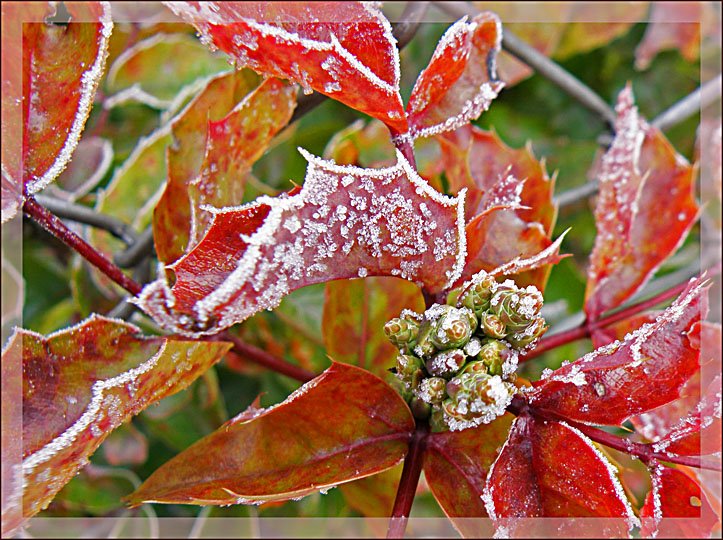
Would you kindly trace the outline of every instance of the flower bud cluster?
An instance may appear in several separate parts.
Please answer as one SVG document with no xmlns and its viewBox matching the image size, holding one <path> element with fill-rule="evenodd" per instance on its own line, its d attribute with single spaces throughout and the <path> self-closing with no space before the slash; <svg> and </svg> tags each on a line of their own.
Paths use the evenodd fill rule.
<svg viewBox="0 0 723 540">
<path fill-rule="evenodd" d="M 424 419 L 429 418 L 433 431 L 451 430 L 456 431 L 490 422 L 504 413 L 516 390 L 513 384 L 520 351 L 531 348 L 546 329 L 545 322 L 539 313 L 543 302 L 541 293 L 533 286 L 519 288 L 510 280 L 498 284 L 491 276 L 482 274 L 472 284 L 450 292 L 446 305 L 434 304 L 422 314 L 406 310 L 385 325 L 385 335 L 400 351 L 396 367 L 392 370 L 403 384 L 405 395 L 415 416 Z"/>
</svg>

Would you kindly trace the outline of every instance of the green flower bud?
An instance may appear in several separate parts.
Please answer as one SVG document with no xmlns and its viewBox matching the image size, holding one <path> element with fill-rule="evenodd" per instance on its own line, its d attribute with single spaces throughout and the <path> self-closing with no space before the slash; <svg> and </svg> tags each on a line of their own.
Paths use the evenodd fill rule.
<svg viewBox="0 0 723 540">
<path fill-rule="evenodd" d="M 503 375 L 503 366 L 510 356 L 511 352 L 510 347 L 501 341 L 492 339 L 485 342 L 477 358 L 487 366 L 488 372 L 491 375 Z"/>
<path fill-rule="evenodd" d="M 476 321 L 473 314 L 468 309 L 464 308 L 459 309 L 451 306 L 443 305 L 438 310 L 440 314 L 433 326 L 431 337 L 432 342 L 438 349 L 442 350 L 463 347 L 469 340 L 476 325 Z M 435 308 L 433 306 L 428 312 Z"/>
<path fill-rule="evenodd" d="M 424 373 L 422 360 L 412 355 L 400 355 L 397 357 L 396 376 L 404 383 L 407 388 L 412 390 L 417 388 L 425 374 Z"/>
<path fill-rule="evenodd" d="M 446 394 L 445 390 L 446 386 L 446 381 L 439 377 L 432 377 L 422 380 L 419 386 L 415 392 L 416 396 L 423 400 L 425 402 L 431 404 L 436 404 L 441 402 L 444 398 Z"/>
<path fill-rule="evenodd" d="M 481 317 L 480 322 L 480 326 L 484 333 L 491 338 L 500 339 L 504 338 L 507 334 L 506 326 L 497 316 L 491 313 L 484 313 Z"/>
<path fill-rule="evenodd" d="M 429 374 L 435 376 L 448 378 L 456 374 L 466 361 L 466 355 L 461 349 L 452 349 L 451 350 L 439 352 L 426 361 L 425 366 Z"/>
<path fill-rule="evenodd" d="M 516 388 L 512 384 L 505 382 L 498 376 L 491 376 L 486 373 L 478 372 L 473 373 L 468 372 L 452 379 L 447 385 L 447 392 L 450 397 L 442 402 L 442 409 L 444 413 L 445 421 L 452 431 L 460 430 L 490 422 L 504 413 L 512 398 Z"/>
<path fill-rule="evenodd" d="M 462 305 L 472 310 L 477 317 L 481 317 L 483 313 L 489 309 L 492 296 L 492 292 L 496 286 L 496 282 L 492 276 L 487 275 L 471 287 L 462 298 Z"/>
<path fill-rule="evenodd" d="M 517 333 L 528 327 L 538 316 L 543 303 L 542 295 L 534 286 L 530 286 L 525 289 L 520 289 L 509 280 L 503 284 L 499 285 L 490 302 L 490 309 L 506 325 L 508 333 Z"/>
<path fill-rule="evenodd" d="M 521 331 L 507 336 L 507 341 L 512 344 L 512 346 L 518 349 L 522 349 L 531 345 L 547 331 L 544 318 L 538 316 L 531 324 Z"/>
<path fill-rule="evenodd" d="M 409 404 L 410 409 L 413 415 L 416 419 L 423 420 L 428 419 L 432 411 L 432 407 L 422 399 L 416 396 L 415 396 L 410 399 Z"/>
<path fill-rule="evenodd" d="M 416 341 L 413 348 L 410 352 L 412 352 L 420 358 L 427 358 L 436 352 L 436 348 L 432 340 L 432 334 L 434 330 L 434 325 L 432 321 L 424 320 L 420 326 Z"/>
<path fill-rule="evenodd" d="M 419 331 L 419 323 L 411 318 L 402 317 L 392 319 L 385 324 L 384 329 L 385 335 L 394 346 L 403 349 L 411 349 Z"/>
<path fill-rule="evenodd" d="M 452 290 L 448 293 L 448 295 L 446 300 L 446 304 L 452 306 L 456 306 L 458 302 L 459 297 L 462 290 L 461 288 L 457 288 Z"/>
</svg>

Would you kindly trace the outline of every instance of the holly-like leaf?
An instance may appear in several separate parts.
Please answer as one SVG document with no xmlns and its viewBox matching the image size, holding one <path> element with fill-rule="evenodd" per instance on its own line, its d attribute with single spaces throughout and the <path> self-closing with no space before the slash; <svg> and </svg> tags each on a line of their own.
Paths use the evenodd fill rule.
<svg viewBox="0 0 723 540">
<path fill-rule="evenodd" d="M 537 419 L 524 412 L 513 423 L 506 443 L 489 472 L 483 498 L 487 512 L 498 528 L 512 529 L 517 535 L 516 518 L 559 517 L 611 517 L 625 518 L 631 528 L 637 521 L 618 478 L 618 472 L 592 441 L 578 430 L 565 423 Z M 604 532 L 606 536 L 624 531 L 611 529 Z"/>
<path fill-rule="evenodd" d="M 706 538 L 719 521 L 701 487 L 693 478 L 678 470 L 655 464 L 652 469 L 652 488 L 646 498 L 640 513 L 641 519 L 641 535 L 645 537 L 674 538 Z M 687 518 L 685 519 L 668 519 L 670 518 Z"/>
<path fill-rule="evenodd" d="M 168 6 L 177 14 L 196 27 L 205 42 L 229 54 L 239 67 L 248 67 L 258 72 L 297 82 L 308 92 L 315 90 L 382 121 L 396 132 L 405 133 L 407 128 L 399 87 L 399 56 L 389 22 L 375 6 L 358 2 L 275 3 L 271 2 L 167 2 Z"/>
<path fill-rule="evenodd" d="M 19 208 L 23 195 L 36 193 L 54 181 L 67 165 L 78 142 L 91 108 L 96 89 L 104 68 L 109 38 L 113 27 L 108 3 L 99 2 L 71 3 L 67 8 L 72 18 L 70 23 L 63 26 L 30 21 L 41 21 L 55 12 L 51 4 L 40 3 L 34 7 L 22 2 L 3 6 L 3 55 L 2 66 L 3 78 L 2 121 L 4 140 L 21 140 L 23 144 L 3 144 L 2 159 L 2 222 L 12 218 Z"/>
<path fill-rule="evenodd" d="M 588 423 L 618 425 L 632 415 L 647 411 L 678 398 L 681 388 L 699 369 L 701 319 L 707 311 L 707 287 L 701 279 L 691 281 L 675 302 L 651 323 L 645 324 L 624 339 L 595 350 L 575 362 L 543 375 L 543 380 L 534 383 L 536 389 L 530 396 L 530 402 L 535 406 L 573 420 Z"/>
<path fill-rule="evenodd" d="M 694 197 L 695 171 L 673 148 L 659 130 L 648 125 L 639 115 L 633 101 L 632 89 L 629 85 L 619 94 L 617 107 L 616 137 L 603 158 L 599 175 L 600 190 L 595 215 L 598 232 L 590 261 L 585 307 L 589 320 L 595 320 L 604 312 L 618 306 L 643 286 L 663 261 L 677 249 L 696 220 L 699 210 Z"/>
<path fill-rule="evenodd" d="M 230 344 L 220 342 L 204 343 L 159 337 L 145 338 L 135 326 L 104 317 L 94 316 L 80 324 L 45 337 L 25 330 L 15 331 L 7 350 L 21 347 L 23 372 L 22 430 L 23 450 L 22 472 L 25 481 L 17 484 L 9 505 L 23 505 L 23 517 L 29 517 L 46 507 L 55 495 L 88 461 L 89 457 L 113 429 L 154 402 L 184 388 L 219 359 L 230 348 Z M 12 360 L 3 352 L 3 367 Z"/>
<path fill-rule="evenodd" d="M 441 195 L 420 178 L 400 152 L 396 166 L 384 169 L 366 169 L 339 166 L 301 151 L 309 163 L 303 188 L 295 194 L 274 198 L 263 196 L 246 206 L 216 210 L 213 222 L 206 235 L 193 250 L 168 268 L 174 272 L 176 280 L 171 289 L 163 278 L 147 286 L 140 295 L 139 305 L 164 326 L 191 335 L 211 333 L 245 319 L 260 309 L 273 309 L 287 293 L 303 286 L 337 279 L 381 275 L 399 276 L 425 286 L 429 292 L 438 292 L 451 285 L 462 272 L 466 240 L 463 228 L 464 192 L 453 198 Z"/>
<path fill-rule="evenodd" d="M 130 101 L 135 101 L 160 109 L 168 109 L 183 88 L 197 80 L 224 71 L 228 71 L 230 67 L 224 58 L 210 54 L 208 49 L 191 36 L 184 33 L 156 34 L 129 47 L 117 58 L 109 68 L 106 86 L 109 95 L 104 104 L 106 108 Z"/>
<path fill-rule="evenodd" d="M 328 283 L 326 287 L 322 330 L 327 353 L 336 360 L 359 366 L 383 378 L 388 374 L 388 369 L 393 366 L 399 351 L 388 340 L 381 329 L 387 321 L 398 316 L 403 309 L 409 309 L 420 312 L 424 312 L 424 300 L 418 287 L 412 283 L 392 277 L 372 277 L 358 280 L 339 280 Z"/>
<path fill-rule="evenodd" d="M 476 16 L 469 21 L 464 17 L 449 28 L 438 44 L 428 65 L 421 73 L 412 91 L 406 112 L 412 137 L 425 137 L 456 129 L 479 117 L 490 105 L 505 84 L 497 80 L 495 62 L 502 38 L 502 28 L 498 17 L 489 11 Z"/>
<path fill-rule="evenodd" d="M 145 502 L 179 503 L 209 505 L 250 504 L 300 497 L 388 469 L 404 457 L 415 423 L 406 405 L 396 392 L 379 378 L 359 368 L 334 362 L 324 373 L 303 386 L 282 403 L 266 409 L 247 410 L 155 471 L 128 500 L 133 506 Z"/>
<path fill-rule="evenodd" d="M 482 500 L 488 472 L 506 439 L 511 424 L 514 418 L 511 414 L 506 414 L 491 423 L 462 431 L 433 433 L 428 436 L 424 464 L 424 473 L 430 488 L 446 515 L 453 518 L 487 517 L 488 515 Z"/>
</svg>

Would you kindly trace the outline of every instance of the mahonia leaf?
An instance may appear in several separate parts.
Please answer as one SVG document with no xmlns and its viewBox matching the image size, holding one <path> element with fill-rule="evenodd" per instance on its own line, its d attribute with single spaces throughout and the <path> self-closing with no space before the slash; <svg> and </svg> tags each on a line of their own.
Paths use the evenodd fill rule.
<svg viewBox="0 0 723 540">
<path fill-rule="evenodd" d="M 391 515 L 403 468 L 403 464 L 401 463 L 396 466 L 374 475 L 340 485 L 339 488 L 350 507 L 358 511 L 365 517 L 387 517 Z"/>
<path fill-rule="evenodd" d="M 659 130 L 650 126 L 638 116 L 638 112 L 633 103 L 632 89 L 629 85 L 619 94 L 617 106 L 616 135 L 610 148 L 603 157 L 599 176 L 600 190 L 595 215 L 598 232 L 590 259 L 585 307 L 589 320 L 595 320 L 604 312 L 618 306 L 643 286 L 663 261 L 678 248 L 697 219 L 699 210 L 694 198 L 695 170 L 673 148 Z"/>
<path fill-rule="evenodd" d="M 721 446 L 721 377 L 717 376 L 710 384 L 705 394 L 694 410 L 675 424 L 667 434 L 652 444 L 653 449 L 657 452 L 664 452 L 668 454 L 683 455 L 699 455 L 720 452 Z"/>
<path fill-rule="evenodd" d="M 166 150 L 167 178 L 165 189 L 154 210 L 153 217 L 154 242 L 160 262 L 170 263 L 182 256 L 188 245 L 192 212 L 188 191 L 190 183 L 197 178 L 204 160 L 207 143 L 209 121 L 217 121 L 222 119 L 259 84 L 259 78 L 248 69 L 216 76 L 210 79 L 203 89 L 170 122 L 173 144 L 169 145 Z"/>
<path fill-rule="evenodd" d="M 12 138 L 17 138 L 22 132 L 22 151 L 18 148 L 3 148 L 2 157 L 3 185 L 2 222 L 12 218 L 19 208 L 24 193 L 33 194 L 43 189 L 55 180 L 67 165 L 79 140 L 90 111 L 97 86 L 105 66 L 109 39 L 113 26 L 110 16 L 110 5 L 105 2 L 69 3 L 68 10 L 74 20 L 62 26 L 24 20 L 42 20 L 44 16 L 53 14 L 54 10 L 48 3 L 29 10 L 24 2 L 3 7 L 3 43 L 10 49 L 17 49 L 22 34 L 22 60 L 13 54 L 6 60 L 3 53 L 3 136 L 9 131 Z"/>
<path fill-rule="evenodd" d="M 408 408 L 399 395 L 379 378 L 359 368 L 334 362 L 329 369 L 290 395 L 284 402 L 266 409 L 247 410 L 160 467 L 127 500 L 132 506 L 147 502 L 178 503 L 207 505 L 258 504 L 269 501 L 297 498 L 388 469 L 404 458 L 414 426 L 414 421 Z"/>
<path fill-rule="evenodd" d="M 494 132 L 486 132 L 474 126 L 468 125 L 436 138 L 441 148 L 445 172 L 452 194 L 464 188 L 468 188 L 466 215 L 467 221 L 468 253 L 465 277 L 481 270 L 488 271 L 519 256 L 531 256 L 552 245 L 551 236 L 558 209 L 553 201 L 554 179 L 549 179 L 544 162 L 536 159 L 529 144 L 523 149 L 513 149 L 504 144 Z M 521 286 L 534 285 L 543 292 L 551 268 L 550 264 L 514 277 Z M 500 187 L 510 188 L 507 193 L 500 193 Z"/>
<path fill-rule="evenodd" d="M 271 2 L 164 2 L 177 14 L 196 27 L 204 42 L 229 54 L 239 67 L 248 67 L 260 73 L 290 80 L 301 84 L 307 94 L 315 90 L 382 121 L 395 132 L 404 133 L 407 129 L 399 87 L 399 55 L 389 22 L 373 4 L 354 2 L 275 3 Z"/>
<path fill-rule="evenodd" d="M 692 3 L 652 3 L 648 23 L 645 34 L 635 51 L 635 68 L 641 70 L 647 69 L 652 61 L 660 51 L 667 49 L 676 49 L 685 60 L 692 63 L 699 58 L 701 45 L 701 26 L 707 19 L 714 20 L 720 16 L 709 11 L 709 7 L 702 3 Z"/>
<path fill-rule="evenodd" d="M 336 280 L 327 284 L 324 306 L 322 330 L 327 353 L 336 360 L 359 366 L 383 378 L 388 374 L 388 368 L 393 365 L 399 351 L 386 337 L 382 329 L 387 321 L 398 316 L 403 309 L 409 309 L 420 312 L 424 312 L 424 300 L 418 287 L 412 283 L 392 277 L 371 277 L 360 280 Z"/>
<path fill-rule="evenodd" d="M 654 463 L 651 470 L 652 488 L 646 497 L 645 502 L 640 512 L 641 520 L 641 536 L 646 537 L 679 538 L 707 538 L 719 521 L 700 485 L 692 478 L 683 472 Z M 669 518 L 687 518 L 685 519 L 667 519 Z"/>
<path fill-rule="evenodd" d="M 680 389 L 700 368 L 699 334 L 701 330 L 700 320 L 707 312 L 707 287 L 701 278 L 691 281 L 675 302 L 651 323 L 645 324 L 621 341 L 616 341 L 552 372 L 543 373 L 543 379 L 535 383 L 535 390 L 528 396 L 535 407 L 547 410 L 571 420 L 588 423 L 618 425 L 632 415 L 647 411 L 678 398 Z"/>
<path fill-rule="evenodd" d="M 295 107 L 295 90 L 277 79 L 268 79 L 255 88 L 250 85 L 256 80 L 243 71 L 214 78 L 206 87 L 174 120 L 172 127 L 175 144 L 168 149 L 169 177 L 165 191 L 154 212 L 154 237 L 161 261 L 169 263 L 175 261 L 196 244 L 207 230 L 213 214 L 202 209 L 204 205 L 219 207 L 236 205 L 242 202 L 246 179 L 254 162 L 263 154 L 272 139 L 288 122 Z M 244 89 L 246 94 L 236 98 Z"/>
<path fill-rule="evenodd" d="M 516 518 L 569 517 L 626 518 L 629 527 L 636 525 L 637 520 L 618 477 L 618 472 L 592 441 L 577 429 L 565 423 L 538 419 L 523 412 L 513 423 L 506 443 L 489 471 L 483 497 L 487 512 L 497 526 L 498 534 L 512 530 L 515 535 L 520 534 Z M 607 537 L 619 535 L 623 532 L 610 523 L 611 529 L 597 532 Z"/>
<path fill-rule="evenodd" d="M 424 473 L 432 492 L 447 516 L 457 518 L 487 517 L 487 512 L 482 500 L 488 472 L 506 439 L 514 417 L 510 414 L 506 414 L 488 424 L 465 430 L 432 433 L 428 436 L 424 462 Z"/>
<path fill-rule="evenodd" d="M 18 483 L 8 506 L 23 506 L 23 514 L 26 519 L 46 507 L 60 489 L 87 463 L 89 457 L 113 429 L 151 404 L 184 388 L 224 355 L 232 344 L 221 342 L 204 343 L 163 337 L 143 337 L 138 328 L 124 322 L 93 315 L 78 325 L 59 331 L 46 337 L 26 330 L 16 330 L 3 354 L 3 369 L 10 361 L 6 354 L 17 347 L 21 349 L 23 370 L 22 431 L 23 442 L 22 481 Z"/>
<path fill-rule="evenodd" d="M 249 205 L 215 210 L 214 219 L 206 235 L 194 249 L 167 269 L 174 271 L 176 280 L 172 289 L 163 278 L 147 286 L 138 298 L 138 304 L 165 327 L 191 335 L 212 333 L 241 321 L 260 310 L 275 308 L 284 295 L 303 286 L 337 279 L 389 274 L 414 281 L 433 293 L 449 287 L 461 274 L 466 248 L 463 219 L 464 191 L 454 198 L 441 195 L 421 179 L 399 151 L 395 167 L 383 169 L 344 168 L 301 151 L 309 163 L 304 185 L 297 193 L 273 198 L 264 195 Z"/>
<path fill-rule="evenodd" d="M 496 76 L 495 60 L 501 44 L 502 28 L 498 17 L 489 11 L 473 17 L 469 23 L 465 16 L 449 28 L 437 45 L 429 64 L 420 74 L 412 91 L 406 111 L 412 137 L 426 137 L 455 129 L 479 117 L 490 105 L 504 85 Z"/>
<path fill-rule="evenodd" d="M 647 439 L 655 442 L 668 435 L 681 419 L 692 415 L 696 416 L 696 409 L 700 406 L 702 391 L 702 380 L 707 380 L 711 375 L 720 374 L 721 370 L 721 326 L 707 321 L 703 321 L 700 334 L 700 360 L 701 368 L 680 390 L 681 397 L 669 403 L 645 413 L 632 417 L 631 420 L 637 431 Z M 704 440 L 706 447 L 718 438 L 714 436 L 707 436 Z M 709 386 L 709 391 L 718 383 L 715 379 Z"/>
<path fill-rule="evenodd" d="M 230 67 L 224 58 L 211 55 L 208 49 L 191 36 L 183 33 L 156 33 L 156 34 L 129 47 L 117 58 L 109 68 L 106 85 L 109 96 L 103 104 L 108 108 L 131 101 L 139 102 L 158 109 L 167 109 L 173 105 L 176 97 L 183 88 L 197 80 L 224 71 L 229 71 Z"/>
</svg>

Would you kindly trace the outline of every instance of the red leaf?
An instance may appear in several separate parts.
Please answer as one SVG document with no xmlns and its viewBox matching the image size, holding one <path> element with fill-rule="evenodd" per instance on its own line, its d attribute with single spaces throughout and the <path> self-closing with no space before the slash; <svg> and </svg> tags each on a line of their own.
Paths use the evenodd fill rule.
<svg viewBox="0 0 723 540">
<path fill-rule="evenodd" d="M 669 3 L 652 3 L 649 18 L 649 22 L 642 40 L 635 51 L 635 67 L 640 70 L 647 69 L 652 61 L 660 51 L 667 49 L 677 49 L 682 57 L 689 62 L 693 62 L 699 58 L 701 41 L 701 21 L 705 21 L 708 17 L 717 18 L 715 13 L 705 13 L 707 6 L 703 3 L 673 2 Z"/>
<path fill-rule="evenodd" d="M 296 498 L 386 470 L 396 464 L 406 453 L 408 440 L 414 428 L 414 421 L 405 403 L 397 393 L 377 377 L 357 367 L 334 363 L 328 370 L 299 389 L 281 404 L 233 419 L 156 470 L 128 500 L 133 505 L 150 502 L 214 505 L 235 504 L 257 504 L 268 501 Z"/>
<path fill-rule="evenodd" d="M 426 137 L 455 129 L 477 118 L 486 110 L 502 88 L 504 84 L 496 79 L 495 58 L 500 49 L 502 30 L 498 17 L 492 13 L 486 12 L 475 16 L 469 23 L 466 16 L 449 28 L 438 44 L 428 66 L 423 70 L 415 84 L 407 108 L 407 114 L 412 137 Z"/>
<path fill-rule="evenodd" d="M 496 523 L 499 533 L 501 528 L 517 527 L 515 518 L 558 517 L 611 517 L 626 518 L 631 528 L 637 521 L 618 478 L 618 471 L 584 434 L 566 424 L 542 420 L 523 413 L 513 423 L 508 439 L 489 473 L 483 499 L 488 513 Z M 612 531 L 606 531 L 607 537 Z"/>
<path fill-rule="evenodd" d="M 401 463 L 396 466 L 383 472 L 357 480 L 340 485 L 339 488 L 349 506 L 361 513 L 366 517 L 387 517 L 391 515 L 402 472 L 403 464 Z"/>
<path fill-rule="evenodd" d="M 633 102 L 632 90 L 630 85 L 620 93 L 617 106 L 616 137 L 603 159 L 599 176 L 600 192 L 595 213 L 598 232 L 589 267 L 585 309 L 589 320 L 596 320 L 604 312 L 618 306 L 643 286 L 663 261 L 677 249 L 696 220 L 699 210 L 694 197 L 695 170 L 673 148 L 661 133 L 641 119 Z"/>
<path fill-rule="evenodd" d="M 621 341 L 616 341 L 556 370 L 534 384 L 536 389 L 529 397 L 534 406 L 573 420 L 586 423 L 617 425 L 632 415 L 647 411 L 676 399 L 685 383 L 700 369 L 698 335 L 701 326 L 700 321 L 707 311 L 707 287 L 701 279 L 692 280 L 681 296 L 652 323 L 644 325 Z"/>
<path fill-rule="evenodd" d="M 424 473 L 430 488 L 447 516 L 454 518 L 488 517 L 482 498 L 489 468 L 495 460 L 506 438 L 514 416 L 506 414 L 491 423 L 474 428 L 451 432 L 432 433 L 428 436 L 424 464 Z"/>
<path fill-rule="evenodd" d="M 412 283 L 392 277 L 372 277 L 360 280 L 336 280 L 327 284 L 325 298 L 322 326 L 324 341 L 328 355 L 340 361 L 361 367 L 382 378 L 390 374 L 386 371 L 394 365 L 399 350 L 390 343 L 383 331 L 384 324 L 389 320 L 398 316 L 404 308 L 424 312 L 424 300 L 418 287 Z"/>
<path fill-rule="evenodd" d="M 399 92 L 399 56 L 389 22 L 377 8 L 360 2 L 315 2 L 311 3 L 239 2 L 168 2 L 168 6 L 177 14 L 196 27 L 202 35 L 202 40 L 219 48 L 231 56 L 239 67 L 249 67 L 255 71 L 300 83 L 307 93 L 315 90 L 383 121 L 396 132 L 404 133 L 408 129 Z"/>
<path fill-rule="evenodd" d="M 88 461 L 89 457 L 113 429 L 151 404 L 184 388 L 219 359 L 230 348 L 230 344 L 221 342 L 205 343 L 158 337 L 147 338 L 139 334 L 139 329 L 129 324 L 95 316 L 80 324 L 45 337 L 25 330 L 16 331 L 3 355 L 3 369 L 11 359 L 6 353 L 16 347 L 22 348 L 23 382 L 22 419 L 23 456 L 22 469 L 24 480 L 12 495 L 9 506 L 22 504 L 24 517 L 29 517 L 46 507 L 56 494 Z"/>
<path fill-rule="evenodd" d="M 641 511 L 641 535 L 645 537 L 672 538 L 704 538 L 709 537 L 718 520 L 706 496 L 696 481 L 681 471 L 655 464 L 652 470 L 652 490 L 648 493 Z M 667 519 L 669 518 L 687 518 L 685 519 Z"/>
<path fill-rule="evenodd" d="M 288 292 L 307 285 L 336 279 L 384 275 L 395 275 L 423 285 L 431 292 L 438 292 L 451 285 L 461 273 L 465 249 L 463 222 L 464 192 L 454 199 L 440 194 L 421 179 L 399 152 L 396 167 L 384 169 L 366 169 L 339 166 L 303 152 L 309 164 L 303 188 L 296 195 L 273 198 L 264 196 L 251 205 L 215 211 L 214 221 L 205 237 L 192 251 L 168 268 L 175 272 L 176 280 L 172 290 L 162 278 L 146 287 L 139 298 L 139 305 L 165 326 L 192 335 L 211 333 L 241 321 L 261 309 L 273 309 Z"/>
<path fill-rule="evenodd" d="M 3 143 L 2 161 L 3 165 L 3 222 L 11 218 L 19 207 L 21 193 L 36 193 L 54 181 L 67 165 L 79 140 L 91 107 L 98 82 L 104 69 L 109 39 L 113 25 L 108 4 L 98 2 L 70 3 L 67 8 L 73 21 L 63 26 L 28 21 L 42 21 L 44 17 L 54 14 L 54 9 L 45 3 L 33 7 L 25 3 L 3 5 L 3 69 L 3 134 L 15 139 L 22 133 L 22 152 L 14 144 L 7 148 Z M 22 35 L 21 55 L 10 52 L 18 49 Z"/>
</svg>

